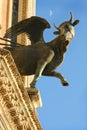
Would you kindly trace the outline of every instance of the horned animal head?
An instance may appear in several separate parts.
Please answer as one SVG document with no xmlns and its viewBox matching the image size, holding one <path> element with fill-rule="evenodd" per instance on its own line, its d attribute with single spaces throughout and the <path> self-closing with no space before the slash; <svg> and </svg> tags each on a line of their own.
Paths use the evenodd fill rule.
<svg viewBox="0 0 87 130">
<path fill-rule="evenodd" d="M 74 26 L 78 24 L 79 22 L 79 20 L 75 20 L 73 23 L 73 16 L 71 12 L 70 13 L 70 19 L 67 21 L 66 21 L 59 25 L 59 27 L 57 27 L 54 23 L 54 27 L 58 30 L 53 33 L 55 34 L 64 35 L 66 37 L 72 39 L 73 38 L 75 34 L 74 30 Z"/>
</svg>

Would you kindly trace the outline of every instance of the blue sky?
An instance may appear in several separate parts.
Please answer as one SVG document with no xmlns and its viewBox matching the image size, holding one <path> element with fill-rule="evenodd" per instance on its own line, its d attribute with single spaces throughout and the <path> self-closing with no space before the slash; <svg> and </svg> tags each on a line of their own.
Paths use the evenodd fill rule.
<svg viewBox="0 0 87 130">
<path fill-rule="evenodd" d="M 42 108 L 37 109 L 39 118 L 40 121 L 44 130 L 87 130 L 87 38 L 87 0 L 59 0 L 36 0 L 37 4 L 36 9 L 36 15 L 44 18 L 48 20 L 51 26 L 51 29 L 45 30 L 44 35 L 45 41 L 49 41 L 53 39 L 55 36 L 53 35 L 53 31 L 55 30 L 53 26 L 54 22 L 57 26 L 58 25 L 64 21 L 68 20 L 70 16 L 70 12 L 71 10 L 73 14 L 75 19 L 80 19 L 80 22 L 75 28 L 76 35 L 69 46 L 63 62 L 61 66 L 57 69 L 57 71 L 62 73 L 68 81 L 70 85 L 68 86 L 70 87 L 63 87 L 58 79 L 51 77 L 44 77 L 42 76 L 37 83 L 37 89 L 39 89 L 41 94 L 43 104 Z"/>
</svg>

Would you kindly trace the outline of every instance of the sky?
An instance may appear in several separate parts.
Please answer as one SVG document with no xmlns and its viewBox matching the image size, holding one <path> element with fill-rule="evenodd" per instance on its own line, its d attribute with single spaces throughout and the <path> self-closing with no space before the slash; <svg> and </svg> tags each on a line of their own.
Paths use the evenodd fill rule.
<svg viewBox="0 0 87 130">
<path fill-rule="evenodd" d="M 76 26 L 75 27 L 75 36 L 69 45 L 69 46 L 66 53 L 65 52 L 65 57 L 63 62 L 61 66 L 55 70 L 62 73 L 69 83 L 69 87 L 63 87 L 60 82 L 57 78 L 50 77 L 46 77 L 42 76 L 37 83 L 36 87 L 39 89 L 41 96 L 43 105 L 42 108 L 38 108 L 37 110 L 39 119 L 44 130 L 87 130 L 87 39 L 86 41 L 87 35 L 87 0 L 36 0 L 36 15 L 45 18 L 50 23 L 51 27 L 51 28 L 46 30 L 44 33 L 44 38 L 46 42 L 51 41 L 54 37 L 53 32 L 55 29 L 53 26 L 54 22 L 57 26 L 61 23 L 69 19 L 70 17 L 70 10 L 73 14 L 75 19 L 79 19 L 80 23 Z"/>
</svg>

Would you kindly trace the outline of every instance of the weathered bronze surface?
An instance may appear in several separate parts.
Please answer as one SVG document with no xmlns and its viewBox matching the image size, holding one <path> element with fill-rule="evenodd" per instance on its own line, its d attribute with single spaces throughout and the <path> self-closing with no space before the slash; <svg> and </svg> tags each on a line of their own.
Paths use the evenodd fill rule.
<svg viewBox="0 0 87 130">
<path fill-rule="evenodd" d="M 53 33 L 59 36 L 56 37 L 56 38 L 51 41 L 47 43 L 46 44 L 43 38 L 43 33 L 44 29 L 49 28 L 50 28 L 50 25 L 45 19 L 35 16 L 32 17 L 24 20 L 18 23 L 7 30 L 4 37 L 6 38 L 10 38 L 10 39 L 22 33 L 26 33 L 29 38 L 31 41 L 31 45 L 27 46 L 11 47 L 4 47 L 10 51 L 13 57 L 17 67 L 21 75 L 30 75 L 35 74 L 34 78 L 31 84 L 31 87 L 35 87 L 37 81 L 41 75 L 48 76 L 52 76 L 60 79 L 62 85 L 67 86 L 68 84 L 68 83 L 61 74 L 62 73 L 55 72 L 55 69 L 61 64 L 63 60 L 64 54 L 66 52 L 67 46 L 70 42 L 74 36 L 74 26 L 78 24 L 80 20 L 76 20 L 73 22 L 72 23 L 73 17 L 72 13 L 70 13 L 71 16 L 69 21 L 67 21 L 63 22 L 58 28 L 55 24 L 54 27 L 58 30 Z"/>
</svg>

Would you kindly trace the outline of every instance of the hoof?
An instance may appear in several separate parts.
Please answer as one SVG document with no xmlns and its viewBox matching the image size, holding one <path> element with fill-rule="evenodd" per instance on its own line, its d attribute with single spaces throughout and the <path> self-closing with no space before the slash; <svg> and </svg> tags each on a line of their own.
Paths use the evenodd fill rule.
<svg viewBox="0 0 87 130">
<path fill-rule="evenodd" d="M 69 86 L 69 83 L 65 81 L 65 82 L 62 83 L 63 86 Z"/>
<path fill-rule="evenodd" d="M 30 88 L 32 88 L 36 89 L 36 87 L 34 86 L 30 86 Z"/>
<path fill-rule="evenodd" d="M 34 83 L 31 83 L 30 86 L 30 88 L 36 88 Z"/>
</svg>

